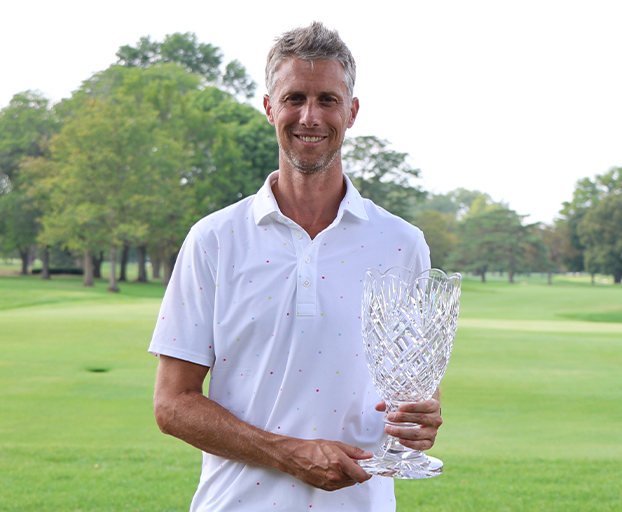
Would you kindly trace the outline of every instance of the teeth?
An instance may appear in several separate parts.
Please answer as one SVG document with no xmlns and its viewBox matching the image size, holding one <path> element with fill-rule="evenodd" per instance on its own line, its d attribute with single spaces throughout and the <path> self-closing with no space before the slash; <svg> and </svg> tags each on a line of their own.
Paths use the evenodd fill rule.
<svg viewBox="0 0 622 512">
<path fill-rule="evenodd" d="M 304 141 L 307 142 L 316 142 L 322 140 L 323 137 L 310 137 L 300 136 L 299 138 Z"/>
</svg>

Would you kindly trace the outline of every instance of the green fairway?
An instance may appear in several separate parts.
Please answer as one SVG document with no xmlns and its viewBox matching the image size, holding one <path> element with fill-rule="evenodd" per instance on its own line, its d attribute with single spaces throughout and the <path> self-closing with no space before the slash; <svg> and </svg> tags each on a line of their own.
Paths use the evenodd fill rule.
<svg viewBox="0 0 622 512">
<path fill-rule="evenodd" d="M 398 511 L 622 511 L 622 499 L 619 482 L 622 453 L 622 287 L 570 278 L 558 278 L 552 287 L 539 275 L 510 285 L 494 279 L 485 284 L 465 279 L 458 334 L 452 358 L 442 386 L 443 425 L 432 453 L 446 462 L 444 475 L 429 481 L 397 481 Z M 151 400 L 157 359 L 146 353 L 163 291 L 161 284 L 120 283 L 122 294 L 108 294 L 103 279 L 91 289 L 81 287 L 81 277 L 55 277 L 47 282 L 33 276 L 0 276 L 0 511 L 186 511 L 199 477 L 201 460 L 198 451 L 160 433 L 153 419 Z"/>
</svg>

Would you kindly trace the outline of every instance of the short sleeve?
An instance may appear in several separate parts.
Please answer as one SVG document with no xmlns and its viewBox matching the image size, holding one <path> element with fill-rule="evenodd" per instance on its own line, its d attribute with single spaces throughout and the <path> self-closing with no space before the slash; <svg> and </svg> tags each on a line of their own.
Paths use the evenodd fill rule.
<svg viewBox="0 0 622 512">
<path fill-rule="evenodd" d="M 418 275 L 431 268 L 430 251 L 426 241 L 425 240 L 423 232 L 419 229 L 415 228 L 417 232 L 415 249 L 413 252 L 413 258 L 408 268 L 413 269 L 414 274 Z"/>
<path fill-rule="evenodd" d="M 155 355 L 165 355 L 209 367 L 213 365 L 214 360 L 213 337 L 213 326 L 215 291 L 214 273 L 209 261 L 206 245 L 195 225 L 190 231 L 179 252 L 170 281 L 167 287 L 160 310 L 150 346 L 148 350 Z"/>
</svg>

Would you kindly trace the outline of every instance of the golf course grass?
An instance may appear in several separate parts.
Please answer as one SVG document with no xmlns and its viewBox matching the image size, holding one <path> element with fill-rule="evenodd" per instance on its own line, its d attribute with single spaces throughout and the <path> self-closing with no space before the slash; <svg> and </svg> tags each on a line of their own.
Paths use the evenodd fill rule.
<svg viewBox="0 0 622 512">
<path fill-rule="evenodd" d="M 538 275 L 510 285 L 494 278 L 485 284 L 465 278 L 458 333 L 449 367 L 442 386 L 443 425 L 432 454 L 445 461 L 443 476 L 425 481 L 397 481 L 398 511 L 622 511 L 622 287 L 601 283 L 591 287 L 589 279 L 557 277 L 551 287 Z M 105 280 L 97 281 L 95 288 L 82 288 L 80 277 L 55 276 L 48 282 L 36 276 L 1 275 L 0 280 L 0 511 L 187 511 L 202 465 L 199 451 L 160 433 L 153 418 L 151 400 L 157 359 L 146 353 L 163 291 L 161 283 L 121 283 L 121 294 L 107 294 Z"/>
</svg>

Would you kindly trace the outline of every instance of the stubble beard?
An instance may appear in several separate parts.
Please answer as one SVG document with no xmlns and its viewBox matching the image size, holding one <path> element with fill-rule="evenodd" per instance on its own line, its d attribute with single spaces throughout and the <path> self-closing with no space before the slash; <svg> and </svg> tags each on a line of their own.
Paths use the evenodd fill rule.
<svg viewBox="0 0 622 512">
<path fill-rule="evenodd" d="M 282 146 L 280 142 L 278 142 L 280 152 L 285 158 L 288 163 L 297 171 L 305 175 L 318 174 L 327 171 L 341 154 L 341 143 L 338 149 L 328 154 L 321 155 L 318 159 L 312 162 L 305 161 L 292 151 Z M 341 142 L 343 145 L 343 140 Z"/>
</svg>

